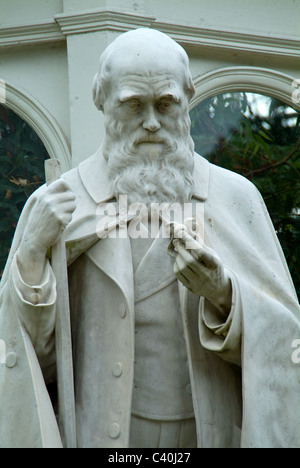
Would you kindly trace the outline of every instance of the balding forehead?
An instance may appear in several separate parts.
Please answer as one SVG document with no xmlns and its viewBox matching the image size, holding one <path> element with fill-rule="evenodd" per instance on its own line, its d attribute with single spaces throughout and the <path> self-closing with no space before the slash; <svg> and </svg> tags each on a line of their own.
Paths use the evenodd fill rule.
<svg viewBox="0 0 300 468">
<path fill-rule="evenodd" d="M 107 50 L 110 54 L 119 52 L 122 53 L 125 51 L 128 53 L 142 54 L 146 56 L 150 54 L 162 52 L 164 53 L 168 52 L 168 54 L 173 53 L 178 55 L 185 59 L 187 64 L 188 62 L 187 54 L 181 46 L 167 35 L 158 31 L 144 28 L 141 28 L 136 30 L 125 33 L 121 35 L 111 43 Z"/>
<path fill-rule="evenodd" d="M 151 98 L 169 98 L 176 102 L 181 102 L 183 95 L 175 80 L 171 79 L 166 75 L 151 79 L 151 78 L 143 76 L 143 78 L 132 73 L 123 78 L 120 79 L 116 90 L 118 99 L 121 103 L 134 98 L 140 99 Z"/>
<path fill-rule="evenodd" d="M 102 63 L 108 71 L 115 67 L 122 69 L 129 67 L 135 67 L 135 71 L 141 70 L 143 71 L 155 68 L 156 72 L 160 68 L 165 70 L 167 69 L 175 71 L 178 66 L 188 69 L 189 63 L 187 55 L 183 48 L 173 40 L 166 35 L 157 31 L 145 29 L 140 29 L 120 35 L 116 40 L 111 43 L 102 56 Z"/>
<path fill-rule="evenodd" d="M 127 50 L 125 54 L 122 50 L 118 50 L 113 54 L 111 55 L 107 64 L 109 67 L 111 72 L 118 70 L 122 71 L 133 70 L 137 73 L 150 76 L 155 74 L 168 73 L 175 75 L 180 72 L 187 72 L 188 68 L 188 64 L 184 61 L 182 56 L 178 54 L 174 51 L 170 51 L 161 49 L 153 49 L 151 53 L 147 54 L 145 50 L 140 52 L 134 50 Z"/>
<path fill-rule="evenodd" d="M 194 93 L 194 88 L 189 67 L 189 60 L 187 55 L 182 47 L 166 35 L 158 31 L 147 29 L 139 29 L 122 34 L 109 45 L 100 58 L 100 66 L 99 71 L 94 80 L 93 93 L 94 101 L 98 109 L 103 109 L 103 103 L 121 76 L 125 76 L 133 71 L 137 75 L 151 77 L 156 77 L 163 74 L 171 76 L 181 89 L 183 89 L 190 100 Z"/>
</svg>

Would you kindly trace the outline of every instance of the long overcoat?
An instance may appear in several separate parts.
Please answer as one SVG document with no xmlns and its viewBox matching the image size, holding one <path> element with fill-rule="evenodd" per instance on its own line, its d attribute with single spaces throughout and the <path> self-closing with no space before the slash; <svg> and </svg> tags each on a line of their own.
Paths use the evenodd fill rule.
<svg viewBox="0 0 300 468">
<path fill-rule="evenodd" d="M 188 358 L 194 408 L 197 425 L 198 446 L 203 448 L 234 447 L 300 447 L 300 365 L 293 359 L 294 345 L 300 337 L 300 312 L 299 305 L 284 257 L 261 196 L 250 182 L 238 175 L 210 164 L 199 155 L 195 155 L 193 204 L 199 208 L 205 243 L 215 250 L 230 273 L 233 289 L 232 309 L 227 319 L 222 319 L 208 302 L 195 296 L 179 283 L 180 304 Z M 76 402 L 77 438 L 78 447 L 102 447 L 119 448 L 128 446 L 134 369 L 134 282 L 130 238 L 120 235 L 99 239 L 99 224 L 107 203 L 115 203 L 107 175 L 106 163 L 100 151 L 64 176 L 76 194 L 77 208 L 65 235 L 68 259 Z M 49 264 L 43 285 L 31 288 L 23 282 L 18 270 L 16 252 L 33 207 L 46 188 L 42 187 L 30 198 L 22 214 L 1 284 L 0 297 L 0 447 L 60 447 L 61 443 L 52 406 L 44 382 L 52 377 L 55 362 L 53 332 L 55 317 L 55 281 Z M 146 286 L 151 272 L 158 272 L 152 287 L 157 290 L 170 281 L 164 272 L 163 264 L 152 264 L 150 253 L 139 278 Z M 40 295 L 42 301 L 34 306 L 30 300 L 31 294 Z M 115 223 L 119 234 L 120 224 L 117 215 Z"/>
</svg>

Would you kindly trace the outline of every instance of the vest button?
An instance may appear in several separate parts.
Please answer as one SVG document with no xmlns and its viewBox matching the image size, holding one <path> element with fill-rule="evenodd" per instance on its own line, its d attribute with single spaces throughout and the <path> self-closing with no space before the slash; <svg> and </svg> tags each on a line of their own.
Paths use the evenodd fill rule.
<svg viewBox="0 0 300 468">
<path fill-rule="evenodd" d="M 191 396 L 192 395 L 192 391 L 191 384 L 190 383 L 186 385 L 186 392 Z"/>
<path fill-rule="evenodd" d="M 33 305 L 36 305 L 40 303 L 41 299 L 41 294 L 37 293 L 39 292 L 35 292 L 30 295 L 30 300 Z"/>
<path fill-rule="evenodd" d="M 120 433 L 120 427 L 118 423 L 112 423 L 109 428 L 109 434 L 110 438 L 115 439 L 119 437 Z"/>
<path fill-rule="evenodd" d="M 6 367 L 11 368 L 15 367 L 15 366 L 17 362 L 17 355 L 13 352 L 11 352 L 7 354 L 5 362 Z"/>
<path fill-rule="evenodd" d="M 121 362 L 117 362 L 113 367 L 112 372 L 115 377 L 120 377 L 122 375 L 123 371 L 123 367 Z"/>
<path fill-rule="evenodd" d="M 121 318 L 125 318 L 126 316 L 127 310 L 126 312 L 126 307 L 124 303 L 121 303 L 119 307 L 119 314 Z"/>
</svg>

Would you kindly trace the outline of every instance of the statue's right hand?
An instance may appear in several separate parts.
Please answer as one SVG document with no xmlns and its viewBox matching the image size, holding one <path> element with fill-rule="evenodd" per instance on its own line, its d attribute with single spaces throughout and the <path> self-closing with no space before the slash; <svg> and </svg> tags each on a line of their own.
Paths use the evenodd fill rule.
<svg viewBox="0 0 300 468">
<path fill-rule="evenodd" d="M 76 207 L 74 194 L 65 180 L 59 179 L 50 185 L 38 199 L 30 215 L 20 248 L 26 248 L 27 253 L 36 256 L 45 255 L 49 247 L 55 244 L 61 234 L 65 229 L 72 219 L 72 215 Z"/>
</svg>

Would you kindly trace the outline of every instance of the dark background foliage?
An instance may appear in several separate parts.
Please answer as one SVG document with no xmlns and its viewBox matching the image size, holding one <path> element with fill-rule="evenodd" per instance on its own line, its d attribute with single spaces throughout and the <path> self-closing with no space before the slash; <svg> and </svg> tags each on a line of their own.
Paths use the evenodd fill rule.
<svg viewBox="0 0 300 468">
<path fill-rule="evenodd" d="M 243 92 L 219 95 L 202 102 L 191 111 L 192 133 L 197 152 L 212 162 L 218 165 L 242 174 L 255 184 L 263 196 L 285 255 L 299 298 L 300 294 L 300 272 L 299 268 L 300 256 L 300 114 L 289 106 L 275 99 Z M 264 112 L 260 113 L 258 105 L 264 102 Z"/>
<path fill-rule="evenodd" d="M 20 214 L 24 205 L 31 193 L 39 187 L 44 181 L 44 160 L 49 157 L 43 144 L 31 127 L 13 112 L 0 104 L 0 276 L 1 278 L 14 233 Z"/>
</svg>

